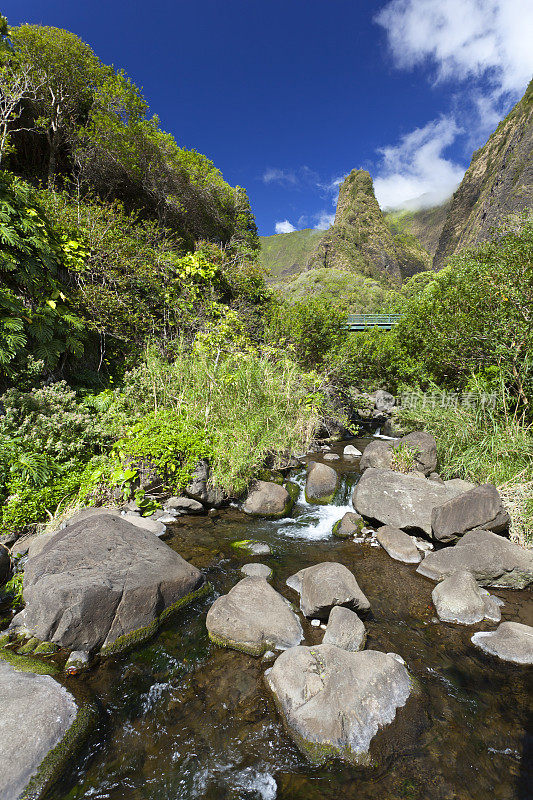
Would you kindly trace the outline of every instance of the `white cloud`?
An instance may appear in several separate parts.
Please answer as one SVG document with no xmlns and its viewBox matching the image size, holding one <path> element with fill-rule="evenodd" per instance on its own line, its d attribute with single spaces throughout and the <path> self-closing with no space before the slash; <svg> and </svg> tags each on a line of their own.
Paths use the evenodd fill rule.
<svg viewBox="0 0 533 800">
<path fill-rule="evenodd" d="M 312 216 L 316 223 L 314 226 L 315 229 L 320 230 L 327 230 L 333 223 L 336 215 L 324 210 L 323 210 Z"/>
<path fill-rule="evenodd" d="M 529 0 L 391 0 L 374 18 L 386 31 L 393 58 L 397 67 L 410 69 L 424 64 L 433 68 L 435 82 L 450 81 L 468 83 L 461 88 L 471 95 L 472 104 L 482 116 L 480 122 L 487 127 L 492 123 L 495 114 L 500 118 L 503 106 L 515 101 L 523 92 L 533 73 L 533 3 Z"/>
<path fill-rule="evenodd" d="M 382 160 L 374 185 L 377 200 L 382 208 L 395 208 L 414 200 L 417 207 L 437 205 L 451 195 L 461 180 L 465 171 L 463 167 L 443 155 L 447 147 L 453 143 L 460 131 L 453 119 L 449 117 L 442 117 L 403 136 L 398 145 L 380 149 Z"/>
<path fill-rule="evenodd" d="M 274 183 L 279 183 L 283 185 L 291 185 L 295 186 L 298 182 L 298 178 L 294 172 L 277 168 L 267 168 L 263 174 L 262 179 L 265 184 Z"/>
<path fill-rule="evenodd" d="M 296 231 L 296 228 L 287 219 L 283 221 L 279 221 L 275 223 L 275 233 L 278 234 L 288 233 Z"/>
</svg>

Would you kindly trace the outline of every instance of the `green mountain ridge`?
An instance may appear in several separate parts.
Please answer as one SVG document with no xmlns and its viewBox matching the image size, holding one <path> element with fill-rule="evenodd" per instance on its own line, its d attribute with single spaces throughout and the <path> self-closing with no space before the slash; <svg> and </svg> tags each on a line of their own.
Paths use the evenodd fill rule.
<svg viewBox="0 0 533 800">
<path fill-rule="evenodd" d="M 259 237 L 261 245 L 260 256 L 260 263 L 266 274 L 266 282 L 273 283 L 298 274 L 304 269 L 311 253 L 327 231 L 308 229 L 286 233 Z"/>
</svg>

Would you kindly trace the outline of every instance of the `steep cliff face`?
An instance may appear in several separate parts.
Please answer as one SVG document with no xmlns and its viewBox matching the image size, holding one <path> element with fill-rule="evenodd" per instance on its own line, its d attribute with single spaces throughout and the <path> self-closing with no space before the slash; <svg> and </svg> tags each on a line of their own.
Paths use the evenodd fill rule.
<svg viewBox="0 0 533 800">
<path fill-rule="evenodd" d="M 436 251 L 449 209 L 450 201 L 448 200 L 440 205 L 416 210 L 407 210 L 401 209 L 384 212 L 385 219 L 393 235 L 404 234 L 409 234 L 415 237 L 432 258 Z"/>
<path fill-rule="evenodd" d="M 464 248 L 487 239 L 492 228 L 500 223 L 505 216 L 533 207 L 533 80 L 529 85 L 523 97 L 500 124 L 484 146 L 474 153 L 470 166 L 452 199 L 446 221 L 443 228 L 433 262 L 435 270 L 442 268 L 453 254 Z"/>
<path fill-rule="evenodd" d="M 345 270 L 355 270 L 370 276 L 385 276 L 398 283 L 401 279 L 400 266 L 392 235 L 385 221 L 374 194 L 373 183 L 368 172 L 361 170 L 352 170 L 343 183 L 340 190 L 334 224 L 327 232 L 309 258 L 306 269 L 329 268 Z"/>
<path fill-rule="evenodd" d="M 307 269 L 336 269 L 360 272 L 365 275 L 398 283 L 404 278 L 431 267 L 431 257 L 417 238 L 406 229 L 393 229 L 387 222 L 376 200 L 372 180 L 368 172 L 361 170 L 353 170 L 341 185 L 334 224 L 326 233 L 308 259 Z"/>
</svg>

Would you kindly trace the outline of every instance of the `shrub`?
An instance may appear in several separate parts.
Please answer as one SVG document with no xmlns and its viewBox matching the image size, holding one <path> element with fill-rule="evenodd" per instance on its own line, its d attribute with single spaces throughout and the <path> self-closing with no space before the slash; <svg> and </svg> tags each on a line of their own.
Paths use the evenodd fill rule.
<svg viewBox="0 0 533 800">
<path fill-rule="evenodd" d="M 375 328 L 367 332 L 355 333 L 346 333 L 342 343 L 330 353 L 329 367 L 332 379 L 345 388 L 356 387 L 368 389 L 374 389 L 379 386 L 395 391 L 402 385 L 421 386 L 428 384 L 429 377 L 423 363 L 401 343 L 394 330 L 387 332 Z"/>
<path fill-rule="evenodd" d="M 533 326 L 530 321 L 533 304 L 533 219 L 525 215 L 518 219 L 510 220 L 493 234 L 493 240 L 458 255 L 426 285 L 425 289 L 407 304 L 395 335 L 401 345 L 411 356 L 422 363 L 434 382 L 440 385 L 463 389 L 471 374 L 494 367 L 502 374 L 505 384 L 524 407 L 530 405 L 533 399 Z"/>
<path fill-rule="evenodd" d="M 5 413 L 0 419 L 0 435 L 17 441 L 22 451 L 47 456 L 55 462 L 63 463 L 89 456 L 106 445 L 111 445 L 112 439 L 97 415 L 86 403 L 79 401 L 75 392 L 62 381 L 27 392 L 21 392 L 16 389 L 8 390 L 1 398 Z"/>
<path fill-rule="evenodd" d="M 190 480 L 195 466 L 201 458 L 210 458 L 211 450 L 204 426 L 201 421 L 181 417 L 172 409 L 163 408 L 156 412 L 145 415 L 131 427 L 124 438 L 116 443 L 115 452 L 121 463 L 130 462 L 134 465 L 145 464 L 166 480 L 166 484 L 175 491 L 181 491 Z"/>
<path fill-rule="evenodd" d="M 285 303 L 273 304 L 267 324 L 266 339 L 277 347 L 286 348 L 288 355 L 292 356 L 305 369 L 320 370 L 325 364 L 329 351 L 338 345 L 344 335 L 345 314 L 331 302 L 320 298 L 312 298 L 291 304 Z"/>
</svg>

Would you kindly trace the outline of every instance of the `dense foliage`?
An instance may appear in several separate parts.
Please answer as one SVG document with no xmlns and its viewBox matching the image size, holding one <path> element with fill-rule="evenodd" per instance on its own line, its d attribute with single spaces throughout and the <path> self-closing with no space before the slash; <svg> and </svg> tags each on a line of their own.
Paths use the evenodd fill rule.
<svg viewBox="0 0 533 800">
<path fill-rule="evenodd" d="M 515 402 L 530 409 L 533 398 L 533 377 L 531 355 L 533 348 L 533 220 L 527 216 L 511 221 L 496 233 L 491 241 L 457 255 L 446 268 L 437 273 L 422 273 L 414 277 L 406 289 L 400 324 L 390 334 L 376 331 L 350 337 L 335 355 L 335 366 L 340 380 L 357 384 L 374 384 L 379 381 L 393 390 L 402 384 L 417 385 L 424 389 L 432 385 L 459 390 L 466 387 L 472 374 L 479 374 L 490 383 L 491 375 L 502 381 Z"/>
<path fill-rule="evenodd" d="M 511 221 L 489 242 L 458 256 L 441 272 L 421 272 L 396 288 L 342 269 L 312 269 L 291 282 L 292 293 L 280 300 L 267 288 L 259 262 L 257 230 L 245 189 L 230 187 L 207 157 L 181 148 L 149 113 L 145 99 L 124 73 L 107 66 L 74 33 L 28 25 L 0 32 L 0 400 L 0 492 L 2 531 L 19 533 L 78 504 L 114 502 L 133 497 L 146 512 L 155 502 L 142 489 L 145 472 L 157 473 L 167 491 L 182 492 L 200 458 L 210 461 L 211 484 L 231 496 L 239 494 L 267 463 L 274 468 L 304 448 L 329 419 L 349 425 L 341 406 L 354 388 L 497 392 L 500 399 L 491 413 L 451 409 L 432 415 L 420 404 L 403 421 L 436 432 L 449 473 L 516 486 L 521 474 L 533 486 L 531 432 L 533 393 L 533 220 L 525 216 Z M 345 311 L 401 311 L 402 321 L 392 332 L 345 333 Z M 403 229 L 394 232 L 406 253 L 414 244 Z M 532 491 L 520 498 L 520 509 L 533 508 Z M 299 253 L 311 234 L 293 238 Z"/>
</svg>

